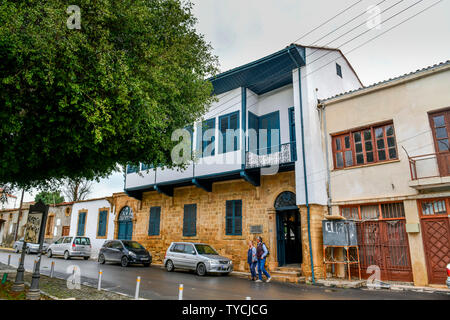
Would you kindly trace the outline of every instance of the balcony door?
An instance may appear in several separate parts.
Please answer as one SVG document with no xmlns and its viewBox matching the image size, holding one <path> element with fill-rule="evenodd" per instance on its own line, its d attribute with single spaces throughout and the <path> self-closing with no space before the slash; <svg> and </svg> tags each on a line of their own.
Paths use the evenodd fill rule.
<svg viewBox="0 0 450 320">
<path fill-rule="evenodd" d="M 259 117 L 259 154 L 271 154 L 280 151 L 280 128 L 279 111 L 271 113 Z"/>
<path fill-rule="evenodd" d="M 439 169 L 440 176 L 450 176 L 450 149 L 449 145 L 450 119 L 450 109 L 445 111 L 438 112 L 429 115 L 435 147 L 436 152 L 436 156 Z"/>
</svg>

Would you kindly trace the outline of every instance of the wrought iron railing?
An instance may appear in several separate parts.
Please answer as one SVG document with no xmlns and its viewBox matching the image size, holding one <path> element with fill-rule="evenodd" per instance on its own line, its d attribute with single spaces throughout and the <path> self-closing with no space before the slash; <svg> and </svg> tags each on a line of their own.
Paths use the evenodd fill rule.
<svg viewBox="0 0 450 320">
<path fill-rule="evenodd" d="M 292 142 L 284 144 L 256 150 L 246 152 L 246 169 L 269 167 L 268 166 L 280 165 L 290 163 L 296 161 L 296 146 L 295 142 Z"/>
</svg>

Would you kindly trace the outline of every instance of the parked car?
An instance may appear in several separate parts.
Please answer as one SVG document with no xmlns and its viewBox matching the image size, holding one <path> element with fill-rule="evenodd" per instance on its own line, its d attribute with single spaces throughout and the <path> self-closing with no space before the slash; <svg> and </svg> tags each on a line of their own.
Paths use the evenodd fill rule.
<svg viewBox="0 0 450 320">
<path fill-rule="evenodd" d="M 100 264 L 104 264 L 106 262 L 120 262 L 123 268 L 131 264 L 142 264 L 146 267 L 150 266 L 152 262 L 152 257 L 149 251 L 146 250 L 142 245 L 135 241 L 127 240 L 113 240 L 109 241 L 105 241 L 105 242 L 99 252 L 98 261 Z"/>
<path fill-rule="evenodd" d="M 91 243 L 89 237 L 82 237 L 78 236 L 74 237 L 70 236 L 62 237 L 50 245 L 47 250 L 47 257 L 51 258 L 53 256 L 63 256 L 67 260 L 73 257 L 82 257 L 86 260 L 90 259 L 91 251 Z"/>
<path fill-rule="evenodd" d="M 447 278 L 446 283 L 448 288 L 450 289 L 450 263 L 446 266 L 447 272 Z"/>
<path fill-rule="evenodd" d="M 194 270 L 199 276 L 203 276 L 207 273 L 230 274 L 233 270 L 233 264 L 231 260 L 218 254 L 214 248 L 207 244 L 184 242 L 173 242 L 167 250 L 164 261 L 165 268 L 170 272 L 177 268 L 181 269 Z"/>
<path fill-rule="evenodd" d="M 26 251 L 26 254 L 34 253 L 38 253 L 39 251 L 39 244 L 29 243 L 27 243 L 25 253 Z M 13 244 L 13 246 L 14 252 L 17 253 L 22 250 L 24 241 L 23 240 L 25 239 L 22 238 L 18 240 Z M 43 244 L 42 251 L 44 253 L 46 252 L 49 246 L 50 245 L 44 242 Z"/>
</svg>

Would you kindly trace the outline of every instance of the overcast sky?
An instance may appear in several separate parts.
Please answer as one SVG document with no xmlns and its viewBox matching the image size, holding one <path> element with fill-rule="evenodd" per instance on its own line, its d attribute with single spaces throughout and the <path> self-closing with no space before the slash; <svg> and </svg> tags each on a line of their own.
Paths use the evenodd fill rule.
<svg viewBox="0 0 450 320">
<path fill-rule="evenodd" d="M 344 54 L 374 37 L 382 35 L 358 49 L 346 55 L 364 84 L 368 85 L 450 59 L 450 0 L 443 0 L 435 6 L 393 29 L 388 31 L 392 27 L 440 0 L 314 0 L 193 0 L 195 5 L 194 13 L 198 19 L 198 29 L 212 45 L 221 65 L 222 72 L 260 58 L 282 49 L 294 42 L 307 45 L 312 44 L 340 48 Z M 94 186 L 92 198 L 106 196 L 123 191 L 123 175 L 118 173 Z M 380 20 L 385 22 L 378 28 L 368 29 L 366 22 L 372 14 L 367 12 L 369 6 L 379 4 Z M 327 24 L 299 40 L 299 38 L 342 11 L 350 7 L 349 9 Z M 360 14 L 360 17 L 317 42 L 321 38 Z M 25 200 L 29 201 L 33 200 L 34 195 L 27 194 Z M 345 36 L 341 35 L 361 24 L 363 24 Z M 347 45 L 341 45 L 349 40 Z M 362 34 L 354 40 L 350 40 Z M 382 12 L 392 6 L 389 10 Z"/>
</svg>

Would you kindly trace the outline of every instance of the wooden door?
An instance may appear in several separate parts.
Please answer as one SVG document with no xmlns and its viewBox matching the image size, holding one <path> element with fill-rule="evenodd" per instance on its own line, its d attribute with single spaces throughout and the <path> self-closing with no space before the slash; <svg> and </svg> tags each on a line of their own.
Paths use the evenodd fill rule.
<svg viewBox="0 0 450 320">
<path fill-rule="evenodd" d="M 70 226 L 63 226 L 62 229 L 62 236 L 68 236 L 70 232 Z"/>
<path fill-rule="evenodd" d="M 445 217 L 443 218 L 423 218 L 422 221 L 423 238 L 424 242 L 426 256 L 429 282 L 433 284 L 445 284 L 447 277 L 446 270 L 446 266 L 450 261 L 450 233 L 449 218 Z"/>
<path fill-rule="evenodd" d="M 450 109 L 445 111 L 438 112 L 429 115 L 431 127 L 435 145 L 436 154 L 439 170 L 440 176 L 450 176 L 450 148 L 449 144 L 450 138 L 449 134 L 450 132 Z"/>
</svg>

